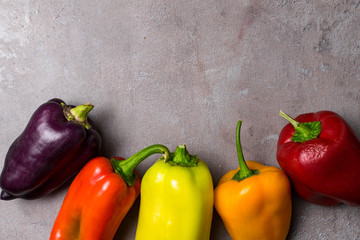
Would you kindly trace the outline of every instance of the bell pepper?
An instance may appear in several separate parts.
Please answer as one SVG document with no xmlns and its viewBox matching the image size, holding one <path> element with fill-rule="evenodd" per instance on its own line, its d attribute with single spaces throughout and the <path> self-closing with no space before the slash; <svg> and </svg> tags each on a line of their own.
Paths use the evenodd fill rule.
<svg viewBox="0 0 360 240">
<path fill-rule="evenodd" d="M 21 134 L 11 145 L 6 156 L 0 179 L 0 187 L 2 188 L 1 199 L 6 200 L 17 198 L 32 199 L 41 197 L 53 191 L 58 188 L 75 175 L 85 164 L 89 160 L 99 154 L 102 142 L 100 135 L 94 127 L 92 122 L 87 116 L 88 112 L 93 108 L 93 104 L 86 104 L 75 107 L 70 105 L 66 105 L 65 102 L 59 99 L 52 99 L 41 105 L 33 114 L 24 130 Z"/>
<path fill-rule="evenodd" d="M 145 172 L 142 180 L 139 216 L 135 240 L 209 240 L 213 209 L 213 186 L 212 177 L 206 163 L 195 156 L 190 155 L 187 150 L 185 145 L 179 145 L 168 160 L 159 159 L 156 163 Z"/>
<path fill-rule="evenodd" d="M 281 111 L 279 114 L 290 122 L 282 130 L 279 136 L 277 147 L 277 157 L 278 163 L 291 180 L 296 191 L 300 197 L 309 202 L 320 205 L 329 206 L 333 206 L 342 203 L 353 206 L 360 206 L 360 142 L 354 132 L 344 119 L 336 113 L 329 111 L 321 111 L 314 113 L 310 113 L 302 114 L 293 119 Z"/>
<path fill-rule="evenodd" d="M 157 153 L 163 153 L 162 159 L 167 160 L 170 154 L 168 149 L 162 145 L 152 145 L 142 150 L 126 160 L 118 157 L 110 159 L 103 157 L 97 157 L 89 161 L 83 168 L 76 177 L 69 188 L 51 231 L 50 240 L 72 240 L 76 239 L 81 240 L 112 240 L 120 224 L 138 196 L 140 191 L 140 178 L 135 169 L 137 165 L 150 155 Z"/>
<path fill-rule="evenodd" d="M 278 168 L 271 166 L 266 166 L 254 161 L 245 161 L 241 147 L 240 140 L 240 131 L 242 120 L 237 123 L 236 138 L 236 142 L 239 165 L 238 169 L 231 170 L 224 175 L 219 181 L 214 191 L 215 199 L 215 207 L 225 226 L 229 234 L 233 240 L 285 240 L 289 230 L 291 218 L 292 207 L 290 182 L 285 174 Z"/>
</svg>

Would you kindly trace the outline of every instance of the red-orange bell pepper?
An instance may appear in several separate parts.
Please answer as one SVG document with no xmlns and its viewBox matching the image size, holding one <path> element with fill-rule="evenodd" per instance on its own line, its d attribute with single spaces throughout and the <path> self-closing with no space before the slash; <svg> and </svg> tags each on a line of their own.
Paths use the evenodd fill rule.
<svg viewBox="0 0 360 240">
<path fill-rule="evenodd" d="M 152 145 L 142 150 L 133 156 L 125 160 L 116 156 L 110 160 L 104 157 L 97 157 L 89 161 L 78 174 L 72 183 L 66 195 L 61 208 L 56 219 L 50 236 L 50 240 L 112 240 L 120 224 L 139 194 L 140 190 L 140 176 L 135 172 L 135 167 L 146 158 L 151 155 L 157 153 L 162 153 L 164 159 L 168 159 L 170 152 L 164 145 Z"/>
</svg>

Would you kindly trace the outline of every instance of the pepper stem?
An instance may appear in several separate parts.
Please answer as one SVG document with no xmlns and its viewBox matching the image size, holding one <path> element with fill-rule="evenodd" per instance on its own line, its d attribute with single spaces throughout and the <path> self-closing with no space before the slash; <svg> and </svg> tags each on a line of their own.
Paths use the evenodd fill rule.
<svg viewBox="0 0 360 240">
<path fill-rule="evenodd" d="M 294 127 L 298 127 L 299 126 L 299 122 L 292 118 L 281 110 L 280 111 L 279 115 L 281 116 L 291 123 Z"/>
<path fill-rule="evenodd" d="M 91 127 L 87 119 L 87 117 L 88 113 L 95 107 L 90 103 L 88 103 L 81 105 L 77 106 L 73 108 L 67 106 L 66 104 L 62 103 L 61 104 L 64 109 L 64 114 L 67 120 L 70 121 L 75 121 L 83 125 L 86 129 L 90 129 Z"/>
<path fill-rule="evenodd" d="M 111 160 L 112 167 L 113 167 L 115 172 L 121 176 L 129 186 L 132 186 L 135 182 L 137 176 L 134 172 L 134 171 L 138 164 L 139 164 L 145 159 L 151 155 L 159 153 L 159 154 L 163 154 L 162 158 L 166 161 L 170 158 L 170 153 L 167 147 L 163 145 L 157 144 L 156 145 L 152 145 L 143 149 L 124 161 L 119 161 L 113 158 Z"/>
<path fill-rule="evenodd" d="M 169 160 L 165 161 L 172 165 L 187 167 L 192 167 L 196 166 L 199 160 L 197 156 L 195 155 L 190 155 L 186 148 L 186 145 L 185 144 L 179 145 L 178 145 L 175 151 L 176 152 L 171 153 L 170 156 Z"/>
<path fill-rule="evenodd" d="M 244 156 L 242 150 L 240 139 L 240 128 L 241 130 L 242 120 L 238 121 L 236 131 L 236 141 L 237 153 L 239 164 L 239 171 L 236 172 L 232 179 L 233 180 L 241 181 L 245 179 L 254 175 L 256 175 L 260 172 L 257 169 L 253 170 L 248 167 L 245 161 Z"/>
<path fill-rule="evenodd" d="M 301 143 L 318 137 L 321 131 L 321 123 L 320 121 L 306 122 L 302 123 L 297 121 L 286 114 L 282 111 L 280 109 L 280 111 L 279 115 L 289 121 L 292 126 L 294 127 L 295 131 L 293 136 L 291 139 L 292 141 Z"/>
</svg>

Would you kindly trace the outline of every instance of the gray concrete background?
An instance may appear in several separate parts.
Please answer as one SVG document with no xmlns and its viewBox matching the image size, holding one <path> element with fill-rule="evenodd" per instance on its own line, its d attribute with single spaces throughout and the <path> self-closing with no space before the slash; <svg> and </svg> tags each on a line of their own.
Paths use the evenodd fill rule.
<svg viewBox="0 0 360 240">
<path fill-rule="evenodd" d="M 38 1 L 2 0 L 0 4 L 0 167 L 11 143 L 23 130 L 31 115 L 38 106 L 53 97 L 61 98 L 69 104 L 93 103 L 95 107 L 90 114 L 100 127 L 104 143 L 103 154 L 109 157 L 117 155 L 128 157 L 144 147 L 157 143 L 165 144 L 173 151 L 177 144 L 186 143 L 190 153 L 195 154 L 208 163 L 215 184 L 224 173 L 237 166 L 235 142 L 235 127 L 238 120 L 243 119 L 242 142 L 245 158 L 258 161 L 264 164 L 278 166 L 275 156 L 278 134 L 287 122 L 278 116 L 280 108 L 294 117 L 302 113 L 329 109 L 343 116 L 360 136 L 360 93 L 360 1 L 291 1 L 287 0 L 269 1 L 223 1 L 153 1 Z M 360 208 L 342 205 L 330 208 L 312 205 L 294 196 L 293 218 L 288 240 L 341 239 L 360 240 Z M 67 189 L 68 185 L 48 197 L 32 201 L 18 200 L 0 202 L 0 239 L 12 240 L 25 239 L 47 239 Z M 134 239 L 139 204 L 138 200 L 121 225 L 115 239 Z M 215 211 L 210 239 L 230 239 L 219 217 Z M 155 157 L 137 167 L 141 175 L 155 162 Z"/>
</svg>

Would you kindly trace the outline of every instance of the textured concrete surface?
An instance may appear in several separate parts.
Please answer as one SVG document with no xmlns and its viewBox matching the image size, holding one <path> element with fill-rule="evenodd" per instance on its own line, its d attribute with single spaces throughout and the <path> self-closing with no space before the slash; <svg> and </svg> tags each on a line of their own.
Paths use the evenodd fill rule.
<svg viewBox="0 0 360 240">
<path fill-rule="evenodd" d="M 177 144 L 187 143 L 190 153 L 196 154 L 208 163 L 215 184 L 224 173 L 237 166 L 234 134 L 237 120 L 243 119 L 242 140 L 245 157 L 265 164 L 278 166 L 275 156 L 278 134 L 286 122 L 277 115 L 280 109 L 294 116 L 302 113 L 327 109 L 337 112 L 344 117 L 360 137 L 360 66 L 360 1 L 290 0 L 264 1 L 257 0 L 223 1 L 93 1 L 38 1 L 2 0 L 0 4 L 0 167 L 11 143 L 21 132 L 35 109 L 50 98 L 58 97 L 70 104 L 92 103 L 96 106 L 90 115 L 98 124 L 104 140 L 103 154 L 108 157 L 116 155 L 128 157 L 147 145 L 161 143 L 174 150 Z M 309 204 L 294 195 L 292 223 L 288 240 L 343 239 L 360 240 L 360 208 L 342 205 L 328 208 Z M 8 240 L 29 239 L 47 239 L 67 189 L 68 185 L 48 197 L 32 201 L 20 200 L 0 201 L 0 238 Z M 134 239 L 139 204 L 138 200 L 120 227 L 115 239 Z M 218 215 L 214 213 L 211 239 L 221 240 L 230 239 Z M 142 175 L 153 162 L 154 157 L 137 168 Z"/>
</svg>

